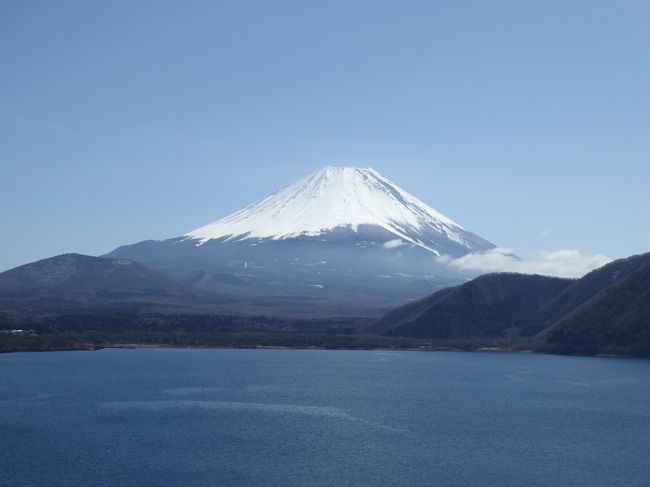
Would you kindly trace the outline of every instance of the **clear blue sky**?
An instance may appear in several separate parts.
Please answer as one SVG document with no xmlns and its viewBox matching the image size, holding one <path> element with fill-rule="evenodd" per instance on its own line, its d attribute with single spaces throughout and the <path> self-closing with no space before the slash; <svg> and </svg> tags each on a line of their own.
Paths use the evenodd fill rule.
<svg viewBox="0 0 650 487">
<path fill-rule="evenodd" d="M 650 250 L 650 6 L 647 0 L 443 1 L 127 1 L 89 2 L 12 0 L 0 2 L 0 270 L 40 258 L 71 251 L 99 255 L 125 243 L 176 236 L 232 212 L 287 183 L 329 164 L 372 166 L 427 203 L 483 237 L 526 256 L 541 250 L 571 249 L 617 257 Z"/>
</svg>

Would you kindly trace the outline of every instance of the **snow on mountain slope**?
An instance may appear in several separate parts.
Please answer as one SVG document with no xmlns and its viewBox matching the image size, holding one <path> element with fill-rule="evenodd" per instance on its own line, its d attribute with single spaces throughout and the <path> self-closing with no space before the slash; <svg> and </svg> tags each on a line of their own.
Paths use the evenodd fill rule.
<svg viewBox="0 0 650 487">
<path fill-rule="evenodd" d="M 441 239 L 450 240 L 470 251 L 493 247 L 492 244 L 469 232 L 453 221 L 408 193 L 391 181 L 370 168 L 342 167 L 327 167 L 322 170 L 298 181 L 243 209 L 217 221 L 188 233 L 184 237 L 198 240 L 199 245 L 213 239 L 236 241 L 247 239 L 285 239 L 305 236 L 314 237 L 336 229 L 344 228 L 357 232 L 362 225 L 380 227 L 399 239 L 439 254 L 434 243 Z"/>
</svg>

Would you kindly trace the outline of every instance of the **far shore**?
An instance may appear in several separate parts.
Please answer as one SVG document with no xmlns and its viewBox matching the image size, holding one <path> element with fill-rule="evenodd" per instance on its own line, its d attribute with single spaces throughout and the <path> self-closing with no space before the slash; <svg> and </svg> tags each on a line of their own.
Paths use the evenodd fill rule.
<svg viewBox="0 0 650 487">
<path fill-rule="evenodd" d="M 607 358 L 645 358 L 622 354 L 588 354 L 554 353 L 547 351 L 517 348 L 497 347 L 489 347 L 467 348 L 437 346 L 399 347 L 349 347 L 313 346 L 261 345 L 239 346 L 211 345 L 187 345 L 183 346 L 158 343 L 130 343 L 103 343 L 95 344 L 89 343 L 79 344 L 75 347 L 66 348 L 66 347 L 43 349 L 0 350 L 0 353 L 39 352 L 84 351 L 97 351 L 107 349 L 167 349 L 188 350 L 193 349 L 204 350 L 319 350 L 366 351 L 443 352 L 505 353 L 550 355 L 584 357 Z"/>
</svg>

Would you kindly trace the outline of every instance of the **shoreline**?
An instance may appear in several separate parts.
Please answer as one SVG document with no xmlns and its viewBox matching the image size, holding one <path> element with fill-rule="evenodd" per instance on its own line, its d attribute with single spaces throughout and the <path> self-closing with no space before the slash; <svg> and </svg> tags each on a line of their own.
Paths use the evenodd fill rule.
<svg viewBox="0 0 650 487">
<path fill-rule="evenodd" d="M 329 350 L 425 351 L 459 351 L 489 353 L 527 353 L 621 358 L 625 357 L 644 358 L 648 356 L 623 347 L 606 347 L 582 348 L 571 346 L 554 347 L 534 338 L 509 337 L 474 339 L 432 339 L 364 334 L 309 333 L 248 331 L 236 332 L 203 332 L 133 330 L 115 331 L 81 330 L 53 330 L 45 333 L 32 330 L 19 334 L 0 334 L 0 353 L 39 351 L 88 351 L 112 348 L 123 348 L 127 349 L 144 348 L 206 349 Z"/>
<path fill-rule="evenodd" d="M 269 346 L 265 345 L 249 346 L 234 346 L 198 345 L 184 346 L 149 343 L 107 343 L 105 344 L 87 344 L 74 348 L 63 348 L 20 350 L 0 350 L 0 354 L 43 352 L 71 352 L 94 351 L 117 349 L 153 349 L 202 350 L 300 350 L 307 351 L 311 350 L 372 351 L 401 352 L 462 352 L 475 353 L 526 354 L 563 356 L 578 357 L 629 359 L 649 359 L 647 357 L 619 354 L 607 354 L 603 353 L 593 354 L 565 353 L 555 353 L 547 351 L 538 351 L 530 349 L 511 349 L 500 347 L 462 348 L 446 347 L 408 347 L 404 348 L 396 347 L 337 347 L 315 346 Z"/>
</svg>

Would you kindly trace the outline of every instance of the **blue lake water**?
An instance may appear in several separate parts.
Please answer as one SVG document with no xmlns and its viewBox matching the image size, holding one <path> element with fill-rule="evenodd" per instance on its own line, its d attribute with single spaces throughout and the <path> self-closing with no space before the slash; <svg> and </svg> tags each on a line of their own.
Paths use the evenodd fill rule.
<svg viewBox="0 0 650 487">
<path fill-rule="evenodd" d="M 142 349 L 87 352 L 22 353 L 0 355 L 0 486 L 48 485 L 53 486 L 125 485 L 142 486 L 361 486 L 648 485 L 650 481 L 650 361 L 520 354 L 425 352 L 257 350 L 202 350 Z"/>
</svg>

